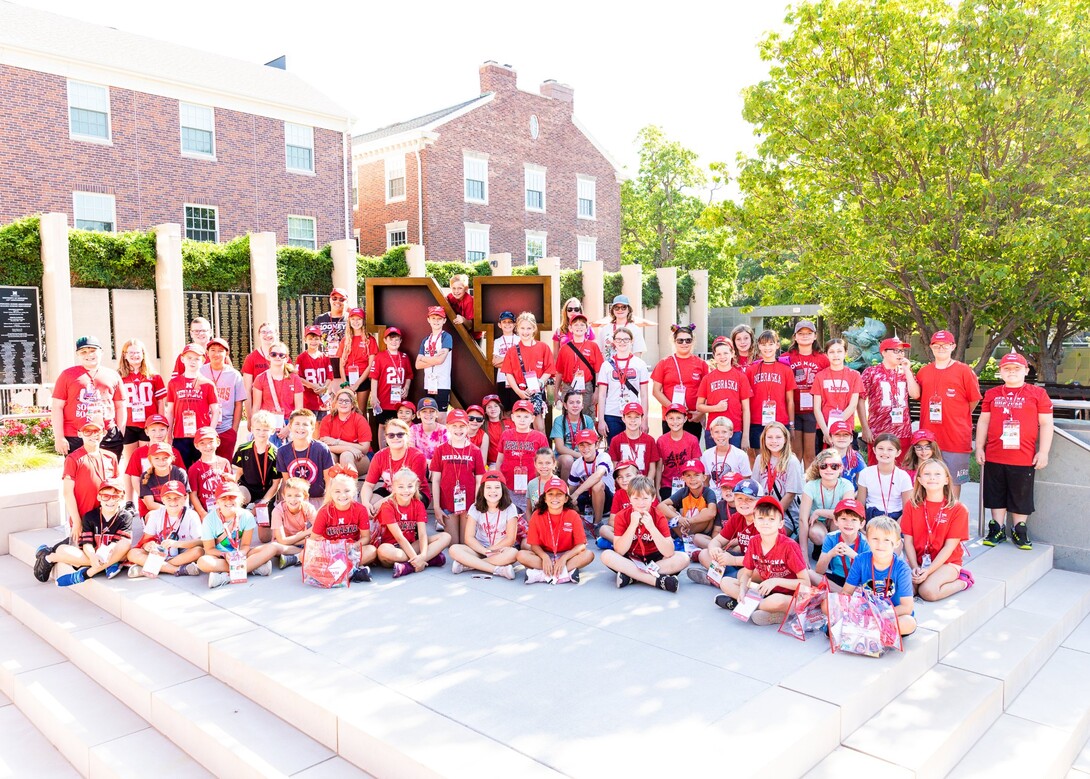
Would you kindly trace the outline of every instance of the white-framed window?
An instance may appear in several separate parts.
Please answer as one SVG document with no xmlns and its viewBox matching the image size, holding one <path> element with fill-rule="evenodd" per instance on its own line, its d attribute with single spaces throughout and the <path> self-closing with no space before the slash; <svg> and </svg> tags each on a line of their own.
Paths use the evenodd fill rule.
<svg viewBox="0 0 1090 779">
<path fill-rule="evenodd" d="M 579 235 L 577 238 L 577 255 L 578 267 L 582 267 L 583 263 L 596 260 L 596 237 L 584 236 Z"/>
<path fill-rule="evenodd" d="M 386 243 L 387 249 L 407 244 L 407 221 L 403 220 L 386 224 Z"/>
<path fill-rule="evenodd" d="M 211 107 L 187 103 L 179 103 L 180 116 L 181 150 L 183 155 L 215 159 L 215 153 L 214 111 Z"/>
<path fill-rule="evenodd" d="M 285 122 L 286 165 L 289 171 L 314 173 L 314 148 L 313 127 Z"/>
<path fill-rule="evenodd" d="M 596 220 L 596 180 L 592 177 L 581 175 L 577 175 L 577 218 Z"/>
<path fill-rule="evenodd" d="M 116 204 L 114 195 L 75 191 L 73 195 L 73 216 L 74 226 L 78 229 L 107 232 L 114 232 L 116 228 Z"/>
<path fill-rule="evenodd" d="M 466 222 L 465 227 L 465 239 L 466 249 L 465 254 L 466 262 L 475 262 L 486 259 L 489 255 L 489 238 L 490 226 L 486 224 L 470 223 Z"/>
<path fill-rule="evenodd" d="M 525 249 L 526 265 L 533 265 L 546 256 L 546 232 L 526 230 L 525 233 Z"/>
<path fill-rule="evenodd" d="M 185 228 L 185 237 L 192 240 L 214 242 L 218 242 L 218 209 L 214 206 L 185 204 L 184 208 L 185 218 L 184 222 Z"/>
<path fill-rule="evenodd" d="M 288 215 L 288 245 L 312 249 L 316 249 L 316 219 L 311 217 Z"/>
<path fill-rule="evenodd" d="M 488 155 L 474 152 L 464 152 L 464 198 L 465 202 L 484 204 L 488 204 Z"/>
<path fill-rule="evenodd" d="M 110 98 L 109 89 L 104 86 L 69 80 L 67 84 L 70 131 L 70 137 L 74 139 L 107 142 L 111 142 Z"/>
<path fill-rule="evenodd" d="M 545 212 L 546 207 L 545 194 L 546 168 L 537 165 L 525 164 L 525 208 L 529 211 Z"/>
<path fill-rule="evenodd" d="M 401 154 L 385 158 L 384 163 L 385 176 L 384 174 L 386 203 L 405 201 L 406 197 L 405 155 Z"/>
</svg>

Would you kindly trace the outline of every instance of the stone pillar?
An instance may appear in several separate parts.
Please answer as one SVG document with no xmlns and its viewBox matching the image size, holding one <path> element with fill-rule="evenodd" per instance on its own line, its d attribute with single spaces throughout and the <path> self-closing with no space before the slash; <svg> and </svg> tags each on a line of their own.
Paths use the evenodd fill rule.
<svg viewBox="0 0 1090 779">
<path fill-rule="evenodd" d="M 643 316 L 642 285 L 642 265 L 630 264 L 621 266 L 620 270 L 622 277 L 622 293 L 630 299 L 633 319 Z"/>
<path fill-rule="evenodd" d="M 512 258 L 511 253 L 494 253 L 488 257 L 493 269 L 492 274 L 495 276 L 510 276 L 512 271 Z"/>
<path fill-rule="evenodd" d="M 260 344 L 259 327 L 262 322 L 279 322 L 276 241 L 276 232 L 251 233 L 250 240 L 251 308 L 252 322 L 252 343 Z"/>
<path fill-rule="evenodd" d="M 604 313 L 603 295 L 604 291 L 604 266 L 602 261 L 595 260 L 582 263 L 583 311 L 594 328 L 593 323 L 603 317 Z"/>
<path fill-rule="evenodd" d="M 709 333 L 709 308 L 708 304 L 709 282 L 708 270 L 704 269 L 696 269 L 688 271 L 694 282 L 694 294 L 690 306 L 690 323 L 695 324 L 696 328 L 694 335 L 694 346 L 700 346 L 693 352 L 708 353 L 710 344 Z"/>
<path fill-rule="evenodd" d="M 188 324 L 185 319 L 184 293 L 181 244 L 181 225 L 176 223 L 164 223 L 153 228 L 156 238 L 156 311 L 158 331 L 159 360 L 160 372 L 167 378 L 173 369 L 174 359 L 181 351 L 188 339 Z"/>
<path fill-rule="evenodd" d="M 45 347 L 48 359 L 43 371 L 43 382 L 54 383 L 62 371 L 75 363 L 75 339 L 72 303 L 67 214 L 61 213 L 46 213 L 40 219 L 41 257 L 43 267 L 42 284 L 42 303 L 45 322 Z"/>
<path fill-rule="evenodd" d="M 560 321 L 559 317 L 560 307 L 563 302 L 560 298 L 560 259 L 555 257 L 547 257 L 539 260 L 537 264 L 540 276 L 549 277 L 551 289 L 551 321 L 553 325 L 553 329 L 545 330 L 542 326 L 539 339 L 551 345 L 551 337 L 553 330 L 559 327 Z"/>
<path fill-rule="evenodd" d="M 332 281 L 332 286 L 343 288 L 347 293 L 348 301 L 345 307 L 350 308 L 360 305 L 357 301 L 358 279 L 356 257 L 356 242 L 352 239 L 342 239 L 331 242 L 331 252 L 333 264 Z"/>
<path fill-rule="evenodd" d="M 421 278 L 426 277 L 425 258 L 425 246 L 413 244 L 409 246 L 406 254 L 406 258 L 408 265 L 408 277 Z"/>
<path fill-rule="evenodd" d="M 661 293 L 661 298 L 656 315 L 658 324 L 658 353 L 660 359 L 673 353 L 673 347 L 672 332 L 670 326 L 678 322 L 677 309 L 677 268 L 673 266 L 656 268 L 656 272 Z"/>
</svg>

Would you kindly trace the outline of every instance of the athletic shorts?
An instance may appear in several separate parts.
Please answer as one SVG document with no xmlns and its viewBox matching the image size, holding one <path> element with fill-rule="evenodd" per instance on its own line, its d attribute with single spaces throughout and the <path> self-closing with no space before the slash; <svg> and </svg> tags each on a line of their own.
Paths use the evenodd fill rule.
<svg viewBox="0 0 1090 779">
<path fill-rule="evenodd" d="M 384 410 L 376 415 L 375 416 L 375 420 L 377 424 L 384 425 L 397 416 L 397 409 L 391 410 Z"/>
<path fill-rule="evenodd" d="M 435 400 L 437 404 L 439 412 L 447 412 L 449 405 L 449 401 L 451 390 L 449 389 L 440 389 L 434 394 L 428 394 L 424 397 L 429 397 Z"/>
<path fill-rule="evenodd" d="M 127 425 L 122 443 L 125 445 L 150 441 L 144 428 L 131 425 Z"/>
<path fill-rule="evenodd" d="M 577 499 L 577 503 L 580 514 L 587 508 L 591 506 L 591 492 L 584 492 L 579 495 Z M 612 501 L 613 493 L 608 487 L 605 490 L 605 496 L 603 510 L 603 515 L 607 514 Z"/>
<path fill-rule="evenodd" d="M 985 509 L 1005 509 L 1013 514 L 1030 515 L 1034 510 L 1034 489 L 1035 469 L 1033 465 L 1016 465 L 988 462 L 984 465 L 982 489 Z"/>
<path fill-rule="evenodd" d="M 846 577 L 831 573 L 827 572 L 825 575 L 829 582 L 833 583 L 841 587 L 845 585 L 846 581 Z"/>
<path fill-rule="evenodd" d="M 943 452 L 943 459 L 950 469 L 952 479 L 955 484 L 962 485 L 968 483 L 970 479 L 969 473 L 970 453 L 965 453 Z"/>
<path fill-rule="evenodd" d="M 638 555 L 630 552 L 626 557 L 635 561 L 646 564 L 659 562 L 664 559 L 664 555 L 657 551 L 656 551 L 646 555 Z"/>
<path fill-rule="evenodd" d="M 750 429 L 750 438 L 748 445 L 750 449 L 759 450 L 760 448 L 760 440 L 765 428 L 764 425 L 751 424 Z"/>
<path fill-rule="evenodd" d="M 817 432 L 818 428 L 815 416 L 813 412 L 802 412 L 800 411 L 795 413 L 795 430 L 804 433 L 812 433 Z"/>
</svg>

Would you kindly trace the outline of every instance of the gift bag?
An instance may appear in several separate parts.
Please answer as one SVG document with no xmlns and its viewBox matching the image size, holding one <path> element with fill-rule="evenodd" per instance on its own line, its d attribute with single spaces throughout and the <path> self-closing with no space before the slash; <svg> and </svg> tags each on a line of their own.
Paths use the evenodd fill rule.
<svg viewBox="0 0 1090 779">
<path fill-rule="evenodd" d="M 307 538 L 305 544 L 302 566 L 302 579 L 304 584 L 327 589 L 348 586 L 352 565 L 345 540 L 333 541 L 325 539 Z"/>
<path fill-rule="evenodd" d="M 841 593 L 829 594 L 827 598 L 829 614 L 828 619 L 830 644 L 833 653 L 844 652 L 878 658 L 891 649 L 903 650 L 896 614 L 892 603 L 868 590 L 860 588 L 850 596 Z"/>
<path fill-rule="evenodd" d="M 805 641 L 810 633 L 818 631 L 828 623 L 822 611 L 822 605 L 828 594 L 828 586 L 827 581 L 823 579 L 821 583 L 815 587 L 806 587 L 806 594 L 802 595 L 801 588 L 796 590 L 790 602 L 786 617 L 779 628 L 779 632 L 789 635 L 799 640 Z"/>
</svg>

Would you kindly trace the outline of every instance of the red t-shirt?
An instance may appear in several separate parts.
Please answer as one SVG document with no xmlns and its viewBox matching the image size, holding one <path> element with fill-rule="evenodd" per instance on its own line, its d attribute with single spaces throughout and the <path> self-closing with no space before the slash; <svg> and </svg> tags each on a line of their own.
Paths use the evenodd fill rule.
<svg viewBox="0 0 1090 779">
<path fill-rule="evenodd" d="M 726 412 L 709 412 L 707 416 L 706 427 L 710 428 L 712 421 L 720 417 L 726 417 L 733 423 L 734 431 L 741 434 L 743 421 L 742 402 L 748 402 L 753 393 L 748 380 L 741 370 L 732 367 L 729 371 L 712 370 L 701 380 L 698 391 L 698 397 L 703 398 L 706 405 L 715 405 L 724 400 L 729 403 Z"/>
<path fill-rule="evenodd" d="M 269 369 L 269 358 L 258 349 L 254 349 L 244 360 L 240 372 L 244 375 L 249 375 L 253 380 Z"/>
<path fill-rule="evenodd" d="M 651 464 L 660 460 L 660 454 L 654 438 L 648 434 L 642 434 L 633 439 L 628 436 L 626 431 L 610 440 L 609 454 L 614 463 L 630 460 L 636 463 L 638 469 L 642 475 L 647 475 Z"/>
<path fill-rule="evenodd" d="M 256 378 L 253 386 L 254 390 L 260 390 L 262 394 L 260 409 L 275 414 L 282 415 L 286 420 L 295 409 L 295 394 L 303 392 L 304 388 L 298 376 L 294 373 L 280 380 L 274 379 L 271 372 L 267 371 Z M 273 396 L 274 391 L 279 404 L 278 408 Z"/>
<path fill-rule="evenodd" d="M 343 540 L 351 542 L 357 542 L 361 540 L 361 530 L 370 528 L 370 516 L 367 508 L 361 503 L 354 501 L 344 510 L 337 508 L 332 501 L 323 504 L 318 510 L 311 531 L 331 541 Z"/>
<path fill-rule="evenodd" d="M 377 452 L 371 460 L 365 480 L 368 484 L 380 486 L 386 490 L 390 489 L 392 474 L 404 467 L 410 468 L 418 477 L 420 481 L 420 492 L 431 500 L 430 489 L 427 479 L 426 469 L 427 461 L 423 454 L 415 448 L 407 447 L 405 455 L 395 462 L 391 457 L 390 449 L 387 447 Z"/>
<path fill-rule="evenodd" d="M 77 437 L 79 428 L 89 419 L 99 415 L 108 428 L 115 419 L 115 403 L 125 399 L 121 377 L 116 371 L 100 365 L 92 379 L 91 375 L 83 366 L 73 366 L 62 371 L 54 386 L 52 398 L 64 401 L 63 414 L 63 436 Z"/>
<path fill-rule="evenodd" d="M 986 461 L 1005 464 L 1025 466 L 1032 465 L 1040 429 L 1039 414 L 1053 414 L 1053 403 L 1043 388 L 1030 384 L 1024 384 L 1020 387 L 1012 389 L 1005 386 L 993 387 L 984 394 L 981 412 L 990 414 L 985 451 Z M 1007 423 L 1017 423 L 1018 448 L 1006 448 L 1002 438 Z"/>
<path fill-rule="evenodd" d="M 136 373 L 130 373 L 122 379 L 122 386 L 128 405 L 128 419 L 127 426 L 143 428 L 147 417 L 157 413 L 159 403 L 167 394 L 166 387 L 162 377 L 157 374 L 146 376 Z"/>
<path fill-rule="evenodd" d="M 183 374 L 170 378 L 167 387 L 167 401 L 173 403 L 173 438 L 193 438 L 195 431 L 189 436 L 184 435 L 184 415 L 188 412 L 195 414 L 195 430 L 210 425 L 212 407 L 218 407 L 218 398 L 214 383 L 203 375 L 187 379 Z"/>
<path fill-rule="evenodd" d="M 309 382 L 325 386 L 333 376 L 332 367 L 329 358 L 320 352 L 316 357 L 305 351 L 298 355 L 297 362 L 300 377 Z M 322 408 L 322 402 L 317 392 L 304 386 L 304 407 L 316 412 Z"/>
<path fill-rule="evenodd" d="M 631 547 L 625 556 L 640 559 L 645 559 L 659 551 L 649 531 L 641 525 L 635 534 Z M 632 508 L 630 505 L 614 516 L 614 529 L 615 537 L 619 537 L 626 532 L 631 521 Z M 670 538 L 670 532 L 668 520 L 652 508 L 651 514 L 656 527 L 663 536 Z"/>
<path fill-rule="evenodd" d="M 506 374 L 515 377 L 515 381 L 519 388 L 525 390 L 526 386 L 525 376 L 519 361 L 520 354 L 527 373 L 536 373 L 539 383 L 544 375 L 553 373 L 554 369 L 551 348 L 542 342 L 536 340 L 529 346 L 522 345 L 521 341 L 508 350 L 504 358 L 501 368 Z"/>
<path fill-rule="evenodd" d="M 129 459 L 125 473 L 130 476 L 140 476 L 150 468 L 150 462 L 148 458 L 149 444 L 143 444 L 135 449 Z M 172 447 L 174 457 L 173 464 L 180 468 L 185 468 L 184 462 L 179 452 Z"/>
<path fill-rule="evenodd" d="M 701 455 L 700 445 L 698 439 L 690 433 L 683 431 L 680 441 L 676 441 L 672 438 L 670 433 L 663 434 L 655 441 L 663 464 L 660 486 L 673 488 L 673 478 L 681 478 L 681 467 L 687 460 L 699 460 Z"/>
<path fill-rule="evenodd" d="M 98 505 L 98 490 L 103 482 L 119 475 L 118 459 L 111 453 L 101 449 L 93 455 L 89 453 L 82 446 L 68 455 L 63 462 L 62 477 L 74 480 L 74 494 L 78 512 L 81 517 Z"/>
<path fill-rule="evenodd" d="M 775 361 L 771 363 L 760 361 L 749 363 L 745 370 L 753 392 L 751 403 L 751 421 L 756 424 L 765 424 L 763 412 L 764 405 L 768 400 L 775 404 L 775 420 L 785 425 L 793 421 L 788 418 L 786 401 L 788 392 L 795 391 L 797 387 L 793 371 L 781 362 Z"/>
<path fill-rule="evenodd" d="M 882 364 L 867 367 L 861 374 L 861 380 L 867 400 L 867 414 L 869 427 L 874 436 L 885 433 L 891 433 L 903 439 L 911 436 L 912 429 L 907 380 L 904 375 L 895 370 L 888 369 Z M 900 414 L 900 423 L 894 422 L 894 413 Z"/>
<path fill-rule="evenodd" d="M 543 433 L 535 430 L 531 430 L 525 433 L 520 433 L 513 429 L 509 429 L 504 431 L 500 438 L 499 452 L 504 457 L 500 469 L 504 476 L 509 487 L 513 489 L 516 468 L 524 469 L 528 483 L 535 471 L 533 466 L 535 453 L 540 448 L 549 446 L 549 442 Z"/>
<path fill-rule="evenodd" d="M 589 340 L 584 340 L 581 344 L 570 340 L 571 346 L 566 343 L 561 346 L 555 362 L 556 373 L 564 382 L 571 384 L 577 371 L 582 371 L 585 385 L 589 390 L 594 387 L 597 374 L 604 360 L 602 353 L 596 342 Z M 590 363 L 592 370 L 588 371 L 587 366 L 572 347 L 585 357 L 586 361 Z"/>
<path fill-rule="evenodd" d="M 461 485 L 466 495 L 467 509 L 475 500 L 476 476 L 483 476 L 486 470 L 482 453 L 478 447 L 470 443 L 460 449 L 455 447 L 449 441 L 442 444 L 435 450 L 429 466 L 432 473 L 441 473 L 439 503 L 443 511 L 451 512 L 455 511 L 453 494 L 456 483 Z"/>
<path fill-rule="evenodd" d="M 488 463 L 493 464 L 498 460 L 500 440 L 504 431 L 511 430 L 515 430 L 514 425 L 508 417 L 496 422 L 487 419 L 481 429 L 489 436 L 489 450 L 487 454 Z"/>
<path fill-rule="evenodd" d="M 422 502 L 413 498 L 408 506 L 401 506 L 392 500 L 383 502 L 378 510 L 376 518 L 379 526 L 380 538 L 376 541 L 376 545 L 383 543 L 397 544 L 388 527 L 396 523 L 409 543 L 414 543 L 417 539 L 418 525 L 427 522 L 426 510 Z"/>
<path fill-rule="evenodd" d="M 759 535 L 753 537 L 747 548 L 743 566 L 750 571 L 756 570 L 762 581 L 774 578 L 794 579 L 799 572 L 807 570 L 807 564 L 798 543 L 780 532 L 777 536 L 772 548 L 766 552 L 762 547 L 762 541 Z"/>
<path fill-rule="evenodd" d="M 176 358 L 171 378 L 184 375 L 185 367 L 184 363 L 182 361 L 182 356 L 180 353 Z M 207 364 L 210 362 L 210 358 L 207 353 L 203 357 L 203 364 Z"/>
<path fill-rule="evenodd" d="M 727 542 L 728 547 L 732 541 L 737 540 L 740 548 L 738 554 L 745 555 L 752 541 L 759 538 L 759 534 L 754 523 L 747 523 L 745 517 L 737 512 L 733 512 L 723 524 L 720 534 Z"/>
<path fill-rule="evenodd" d="M 527 540 L 529 544 L 538 546 L 553 554 L 561 554 L 578 545 L 587 543 L 581 517 L 573 509 L 564 509 L 560 514 L 554 515 L 550 512 L 535 512 L 530 516 Z"/>
<path fill-rule="evenodd" d="M 907 536 L 911 536 L 918 564 L 925 553 L 935 558 L 950 537 L 964 541 L 969 539 L 969 516 L 967 507 L 958 501 L 948 508 L 940 502 L 925 501 L 919 507 L 910 502 L 905 505 L 901 520 L 902 532 Z M 963 560 L 963 547 L 959 543 L 954 549 L 948 562 L 955 565 L 961 565 Z"/>
<path fill-rule="evenodd" d="M 838 416 L 833 411 L 843 412 L 848 405 L 853 394 L 863 395 L 863 387 L 860 374 L 853 369 L 846 367 L 840 370 L 829 368 L 824 369 L 815 376 L 813 388 L 815 397 L 821 397 L 821 411 L 827 423 L 839 418 L 851 424 L 853 422 L 842 415 Z"/>
<path fill-rule="evenodd" d="M 411 362 L 405 354 L 399 351 L 391 352 L 387 350 L 379 352 L 376 356 L 372 369 L 372 378 L 374 391 L 377 395 L 380 406 L 383 410 L 393 410 L 394 404 L 391 395 L 391 387 L 403 387 L 406 381 L 411 379 L 413 375 L 413 370 Z M 404 396 L 401 400 L 407 400 Z"/>
<path fill-rule="evenodd" d="M 803 355 L 796 351 L 790 351 L 786 356 L 788 367 L 791 369 L 796 386 L 795 397 L 795 412 L 813 412 L 812 396 L 814 379 L 819 371 L 829 367 L 829 360 L 823 353 L 813 352 L 808 355 Z"/>
<path fill-rule="evenodd" d="M 371 431 L 365 417 L 353 410 L 344 421 L 335 413 L 326 415 L 320 423 L 318 438 L 331 438 L 352 443 L 367 443 L 371 441 Z"/>
<path fill-rule="evenodd" d="M 224 458 L 216 456 L 211 464 L 199 460 L 189 467 L 187 473 L 190 491 L 196 493 L 201 504 L 207 511 L 214 507 L 216 491 L 222 485 L 224 475 L 233 475 L 232 465 Z"/>
<path fill-rule="evenodd" d="M 350 339 L 345 339 L 341 345 L 341 368 L 344 376 L 348 377 L 350 367 L 355 366 L 361 376 L 365 372 L 372 356 L 376 355 L 378 351 L 377 341 L 373 335 L 366 334 L 361 336 L 355 336 Z"/>
<path fill-rule="evenodd" d="M 946 368 L 940 369 L 933 363 L 923 366 L 916 376 L 921 389 L 920 428 L 934 432 L 939 446 L 943 452 L 967 453 L 973 450 L 971 409 L 982 397 L 977 376 L 969 366 L 961 362 L 953 361 Z M 933 419 L 932 404 L 941 404 L 941 419 Z"/>
<path fill-rule="evenodd" d="M 675 388 L 682 386 L 684 390 L 684 404 L 689 411 L 695 411 L 696 404 L 702 380 L 712 371 L 707 362 L 694 355 L 684 358 L 673 356 L 667 357 L 659 361 L 651 372 L 651 380 L 661 384 L 666 397 L 673 403 Z"/>
<path fill-rule="evenodd" d="M 474 301 L 471 295 L 466 290 L 460 298 L 456 298 L 453 293 L 448 293 L 446 298 L 456 315 L 462 316 L 471 327 L 474 319 Z"/>
</svg>

